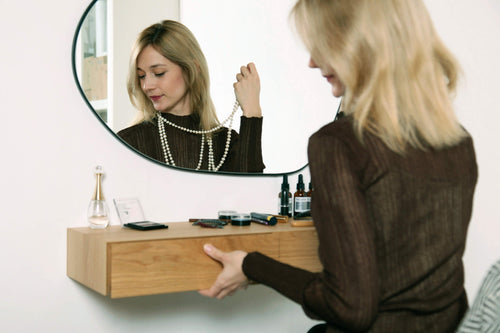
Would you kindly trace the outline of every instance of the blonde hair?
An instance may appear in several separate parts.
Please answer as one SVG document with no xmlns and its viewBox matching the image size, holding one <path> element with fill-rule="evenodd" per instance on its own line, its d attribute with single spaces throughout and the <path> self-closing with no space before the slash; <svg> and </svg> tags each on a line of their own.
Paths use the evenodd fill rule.
<svg viewBox="0 0 500 333">
<path fill-rule="evenodd" d="M 139 35 L 131 52 L 127 86 L 129 97 L 133 105 L 139 111 L 134 123 L 152 120 L 156 116 L 156 112 L 151 101 L 143 92 L 137 73 L 137 58 L 144 48 L 151 45 L 166 58 L 181 67 L 189 96 L 189 100 L 193 115 L 197 116 L 200 121 L 200 129 L 207 130 L 219 124 L 210 94 L 209 72 L 206 60 L 196 39 L 189 29 L 179 22 L 169 20 L 165 20 L 147 28 Z"/>
<path fill-rule="evenodd" d="M 343 104 L 346 114 L 353 114 L 355 133 L 361 141 L 364 131 L 371 132 L 382 140 L 393 151 L 403 153 L 409 145 L 420 149 L 441 148 L 454 145 L 468 135 L 460 125 L 454 112 L 451 99 L 455 92 L 460 71 L 458 63 L 437 35 L 428 12 L 421 0 L 299 0 L 292 9 L 291 18 L 295 21 L 298 32 L 317 64 L 327 64 L 333 68 L 346 88 Z"/>
</svg>

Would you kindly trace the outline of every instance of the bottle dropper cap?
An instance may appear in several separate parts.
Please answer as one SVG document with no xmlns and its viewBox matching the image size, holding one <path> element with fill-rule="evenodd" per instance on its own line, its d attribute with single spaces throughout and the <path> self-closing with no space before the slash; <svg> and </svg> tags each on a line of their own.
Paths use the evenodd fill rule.
<svg viewBox="0 0 500 333">
<path fill-rule="evenodd" d="M 302 174 L 299 174 L 298 178 L 297 189 L 298 190 L 304 190 L 305 188 L 305 186 L 303 182 L 303 178 Z"/>
<path fill-rule="evenodd" d="M 282 190 L 288 190 L 289 188 L 288 180 L 288 176 L 286 174 L 284 175 L 283 176 L 283 181 L 281 186 Z"/>
</svg>

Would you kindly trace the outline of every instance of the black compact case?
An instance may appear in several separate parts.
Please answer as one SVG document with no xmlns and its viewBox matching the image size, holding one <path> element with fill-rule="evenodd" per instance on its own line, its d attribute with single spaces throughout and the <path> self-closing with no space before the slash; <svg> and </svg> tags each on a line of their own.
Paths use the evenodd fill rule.
<svg viewBox="0 0 500 333">
<path fill-rule="evenodd" d="M 142 221 L 138 222 L 133 222 L 124 224 L 124 226 L 130 228 L 144 231 L 148 230 L 163 229 L 168 228 L 168 225 L 163 224 L 149 221 Z"/>
</svg>

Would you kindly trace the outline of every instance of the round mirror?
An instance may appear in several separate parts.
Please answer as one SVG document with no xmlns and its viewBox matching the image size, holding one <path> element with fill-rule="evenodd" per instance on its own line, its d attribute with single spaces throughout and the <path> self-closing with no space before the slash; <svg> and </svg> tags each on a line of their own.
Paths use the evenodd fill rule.
<svg viewBox="0 0 500 333">
<path fill-rule="evenodd" d="M 241 66 L 253 62 L 257 67 L 261 84 L 260 100 L 263 114 L 262 133 L 262 155 L 265 166 L 264 175 L 272 175 L 296 172 L 307 165 L 307 145 L 309 136 L 322 126 L 334 119 L 340 100 L 332 97 L 328 83 L 322 80 L 319 71 L 308 68 L 309 54 L 293 30 L 287 15 L 296 0 L 253 1 L 227 0 L 209 1 L 187 0 L 141 0 L 140 7 L 136 0 L 93 0 L 84 13 L 76 31 L 73 46 L 73 69 L 77 85 L 90 108 L 113 135 L 125 144 L 115 133 L 129 127 L 137 112 L 131 104 L 126 86 L 129 57 L 134 42 L 140 32 L 152 24 L 167 19 L 179 21 L 189 28 L 196 37 L 207 60 L 210 74 L 211 93 L 219 120 L 224 120 L 230 115 L 235 99 L 233 84 Z M 239 130 L 241 110 L 236 113 L 233 129 Z M 139 155 L 156 163 L 161 163 L 136 150 Z"/>
</svg>

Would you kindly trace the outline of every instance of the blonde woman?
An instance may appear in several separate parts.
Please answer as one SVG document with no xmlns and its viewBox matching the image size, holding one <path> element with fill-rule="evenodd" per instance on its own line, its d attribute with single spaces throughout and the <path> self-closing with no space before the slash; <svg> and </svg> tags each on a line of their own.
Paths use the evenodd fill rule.
<svg viewBox="0 0 500 333">
<path fill-rule="evenodd" d="M 197 41 L 189 29 L 179 22 L 166 20 L 146 28 L 138 37 L 131 53 L 128 83 L 128 91 L 131 102 L 138 109 L 138 115 L 134 125 L 119 132 L 119 136 L 135 149 L 156 160 L 178 167 L 215 171 L 262 172 L 264 168 L 261 149 L 262 115 L 259 99 L 260 83 L 256 68 L 253 63 L 241 67 L 234 84 L 236 98 L 243 112 L 240 125 L 240 132 L 228 129 L 232 119 L 225 124 L 219 122 L 210 94 L 209 73 L 205 58 Z M 234 105 L 232 116 L 236 111 L 238 104 Z"/>
<path fill-rule="evenodd" d="M 462 259 L 477 177 L 477 168 L 472 140 L 454 116 L 451 99 L 456 86 L 459 70 L 456 61 L 437 36 L 422 0 L 298 0 L 291 15 L 311 55 L 309 66 L 318 69 L 331 86 L 334 97 L 343 96 L 344 117 L 323 127 L 310 138 L 308 150 L 309 165 L 313 184 L 312 213 L 319 240 L 319 256 L 324 268 L 320 273 L 309 272 L 280 263 L 257 252 L 247 253 L 240 251 L 226 253 L 207 244 L 204 251 L 224 264 L 223 270 L 211 288 L 200 292 L 207 296 L 221 298 L 246 285 L 249 279 L 271 287 L 302 306 L 309 317 L 326 322 L 312 328 L 309 332 L 454 332 L 467 308 Z"/>
</svg>

